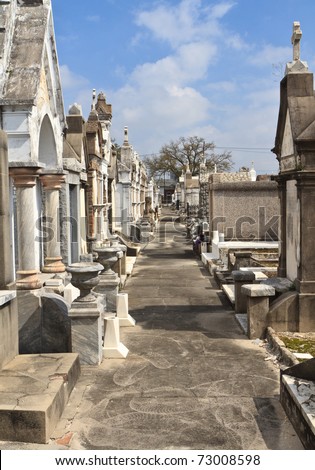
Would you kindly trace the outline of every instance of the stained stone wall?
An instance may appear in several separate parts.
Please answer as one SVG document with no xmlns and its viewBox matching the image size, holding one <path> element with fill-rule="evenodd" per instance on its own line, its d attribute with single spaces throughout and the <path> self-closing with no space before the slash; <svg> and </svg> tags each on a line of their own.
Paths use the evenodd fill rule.
<svg viewBox="0 0 315 470">
<path fill-rule="evenodd" d="M 208 221 L 209 217 L 209 197 L 210 191 L 209 182 L 207 181 L 205 182 L 200 182 L 199 203 L 199 217 L 202 218 L 206 217 Z"/>
<path fill-rule="evenodd" d="M 209 192 L 210 209 L 209 216 L 210 231 L 217 230 L 225 235 L 226 240 L 236 239 L 239 240 L 247 240 L 251 239 L 268 241 L 278 239 L 280 210 L 277 187 L 276 181 L 257 181 L 253 182 L 247 180 L 241 181 L 213 182 L 213 179 L 210 183 Z"/>
</svg>

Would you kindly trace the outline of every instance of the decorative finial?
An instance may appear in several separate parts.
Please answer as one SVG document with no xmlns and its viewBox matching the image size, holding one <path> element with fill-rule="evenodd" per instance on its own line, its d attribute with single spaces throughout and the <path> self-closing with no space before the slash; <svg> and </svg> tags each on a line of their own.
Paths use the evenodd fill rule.
<svg viewBox="0 0 315 470">
<path fill-rule="evenodd" d="M 128 135 L 128 128 L 126 125 L 124 128 L 124 142 L 128 143 L 129 140 Z"/>
<path fill-rule="evenodd" d="M 293 61 L 297 61 L 300 60 L 300 43 L 302 36 L 302 32 L 300 28 L 300 22 L 296 21 L 293 24 L 293 33 L 291 38 L 291 42 L 293 46 Z"/>
<path fill-rule="evenodd" d="M 93 89 L 92 96 L 92 104 L 91 109 L 94 110 L 95 110 L 96 100 L 96 89 Z"/>
</svg>

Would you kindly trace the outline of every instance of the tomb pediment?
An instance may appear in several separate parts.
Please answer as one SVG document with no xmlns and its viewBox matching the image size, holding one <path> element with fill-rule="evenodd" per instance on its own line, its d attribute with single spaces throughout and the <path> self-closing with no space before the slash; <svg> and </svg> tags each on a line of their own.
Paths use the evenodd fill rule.
<svg viewBox="0 0 315 470">
<path fill-rule="evenodd" d="M 312 140 L 315 136 L 314 132 L 315 110 L 315 100 L 313 88 L 313 76 L 310 72 L 305 74 L 289 74 L 281 81 L 281 98 L 277 129 L 275 148 L 272 150 L 275 152 L 280 163 L 280 170 L 285 172 L 295 170 L 299 167 L 299 157 L 296 145 L 306 140 Z"/>
<path fill-rule="evenodd" d="M 299 136 L 296 140 L 300 143 L 305 142 L 314 142 L 315 144 L 315 119 Z"/>
<path fill-rule="evenodd" d="M 42 64 L 43 50 L 45 42 L 45 37 L 48 20 L 47 10 L 43 8 L 32 8 L 26 16 L 24 11 L 17 10 L 16 15 L 9 20 L 14 22 L 14 27 L 12 30 L 12 37 L 6 39 L 5 44 L 11 43 L 10 55 L 7 60 L 7 73 L 5 79 L 5 84 L 2 98 L 4 102 L 10 104 L 13 100 L 15 103 L 35 100 L 38 87 L 39 87 Z M 10 30 L 6 32 L 9 34 Z"/>
</svg>

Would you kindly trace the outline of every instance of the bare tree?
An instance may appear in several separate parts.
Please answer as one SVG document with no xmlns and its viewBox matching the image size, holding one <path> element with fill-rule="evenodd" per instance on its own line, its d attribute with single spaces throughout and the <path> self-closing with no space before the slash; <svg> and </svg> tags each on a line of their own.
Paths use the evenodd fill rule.
<svg viewBox="0 0 315 470">
<path fill-rule="evenodd" d="M 224 152 L 220 154 L 215 153 L 215 144 L 212 142 L 206 142 L 205 139 L 197 136 L 190 137 L 181 137 L 176 141 L 172 141 L 162 147 L 159 154 L 152 157 L 145 157 L 144 162 L 152 177 L 159 177 L 166 172 L 170 172 L 178 178 L 184 169 L 184 172 L 188 166 L 193 175 L 199 174 L 200 165 L 203 161 L 209 169 L 214 171 L 215 167 L 219 171 L 229 171 L 233 165 L 231 152 Z"/>
</svg>

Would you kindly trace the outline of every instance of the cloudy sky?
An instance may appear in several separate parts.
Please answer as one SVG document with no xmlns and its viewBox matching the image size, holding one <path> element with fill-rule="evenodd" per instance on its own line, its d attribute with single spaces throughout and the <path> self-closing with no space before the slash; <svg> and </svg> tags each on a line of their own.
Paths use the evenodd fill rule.
<svg viewBox="0 0 315 470">
<path fill-rule="evenodd" d="M 292 60 L 291 38 L 293 21 L 300 21 L 303 34 L 301 46 L 301 59 L 307 61 L 311 71 L 315 71 L 315 0 L 309 0 L 67 0 L 52 0 L 57 46 L 66 112 L 73 102 L 81 103 L 86 118 L 91 106 L 92 89 L 105 92 L 108 103 L 113 104 L 112 134 L 118 143 L 122 143 L 124 125 L 129 127 L 129 138 L 135 150 L 141 155 L 158 153 L 162 145 L 183 136 L 197 135 L 215 143 L 218 152 L 231 149 L 236 172 L 243 165 L 250 166 L 252 161 L 258 173 L 277 173 L 278 167 L 275 155 L 269 151 L 274 144 L 279 102 L 279 85 L 287 62 Z"/>
</svg>

